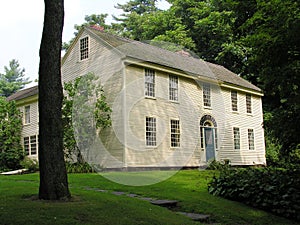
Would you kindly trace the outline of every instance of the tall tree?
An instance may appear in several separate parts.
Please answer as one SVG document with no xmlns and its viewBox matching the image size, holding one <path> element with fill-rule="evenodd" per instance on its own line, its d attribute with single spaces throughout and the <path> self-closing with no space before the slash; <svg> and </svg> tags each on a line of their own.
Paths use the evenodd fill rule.
<svg viewBox="0 0 300 225">
<path fill-rule="evenodd" d="M 299 144 L 300 110 L 300 96 L 299 92 L 300 80 L 300 41 L 299 37 L 300 23 L 300 3 L 296 0 L 288 0 L 284 1 L 276 0 L 262 0 L 257 3 L 257 10 L 253 15 L 242 27 L 248 31 L 244 37 L 244 43 L 252 49 L 252 55 L 249 59 L 249 66 L 254 74 L 258 74 L 262 87 L 265 91 L 264 103 L 265 111 L 269 114 L 268 118 L 265 122 L 266 128 L 279 140 L 282 145 L 282 153 L 287 156 L 287 153 L 294 149 Z"/>
<path fill-rule="evenodd" d="M 68 184 L 66 168 L 64 159 L 63 146 L 62 112 L 63 91 L 61 80 L 61 57 L 62 35 L 64 19 L 64 0 L 44 0 L 45 6 L 44 25 L 40 49 L 39 83 L 39 128 L 40 132 L 39 153 L 40 177 L 39 199 L 57 200 L 69 198 L 70 194 Z"/>
<path fill-rule="evenodd" d="M 0 96 L 4 96 L 7 97 L 12 94 L 23 88 L 26 84 L 30 83 L 29 78 L 24 78 L 25 74 L 25 68 L 21 69 L 19 64 L 17 60 L 13 59 L 9 62 L 9 67 L 6 66 L 4 67 L 5 73 L 3 74 L 0 73 Z"/>
</svg>

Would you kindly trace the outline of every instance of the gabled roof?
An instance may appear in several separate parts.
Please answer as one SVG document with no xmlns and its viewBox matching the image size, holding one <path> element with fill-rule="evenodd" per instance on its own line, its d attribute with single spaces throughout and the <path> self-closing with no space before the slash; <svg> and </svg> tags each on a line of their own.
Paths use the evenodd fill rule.
<svg viewBox="0 0 300 225">
<path fill-rule="evenodd" d="M 185 56 L 171 51 L 148 44 L 142 42 L 136 41 L 129 39 L 120 37 L 106 32 L 96 26 L 83 28 L 88 32 L 92 33 L 113 48 L 115 48 L 122 54 L 126 57 L 135 59 L 160 65 L 179 70 L 192 76 L 200 78 L 202 77 L 216 80 L 222 83 L 232 84 L 232 85 L 241 87 L 259 92 L 262 90 L 246 80 L 240 77 L 236 74 L 230 71 L 222 66 L 211 63 L 192 57 Z"/>
<path fill-rule="evenodd" d="M 18 100 L 33 96 L 37 94 L 38 94 L 38 86 L 32 86 L 34 87 L 27 88 L 19 91 L 13 94 L 8 97 L 7 98 L 8 101 Z"/>
</svg>

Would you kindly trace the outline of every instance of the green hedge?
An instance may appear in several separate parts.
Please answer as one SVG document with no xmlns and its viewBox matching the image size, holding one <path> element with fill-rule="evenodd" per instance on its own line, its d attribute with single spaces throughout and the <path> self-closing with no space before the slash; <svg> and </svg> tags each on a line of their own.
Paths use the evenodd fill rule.
<svg viewBox="0 0 300 225">
<path fill-rule="evenodd" d="M 267 168 L 249 168 L 245 169 L 230 169 L 221 171 L 219 177 L 214 177 L 212 181 L 209 183 L 208 188 L 209 193 L 229 199 L 242 202 L 251 206 L 263 209 L 284 217 L 296 220 L 300 220 L 300 169 L 298 168 L 289 169 Z"/>
</svg>

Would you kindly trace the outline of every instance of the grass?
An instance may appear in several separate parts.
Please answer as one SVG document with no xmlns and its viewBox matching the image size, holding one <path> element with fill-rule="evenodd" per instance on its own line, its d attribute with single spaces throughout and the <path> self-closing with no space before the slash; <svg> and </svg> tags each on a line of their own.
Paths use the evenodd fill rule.
<svg viewBox="0 0 300 225">
<path fill-rule="evenodd" d="M 39 175 L 35 174 L 8 176 L 0 176 L 0 224 L 8 225 L 11 224 L 22 224 L 22 225 L 33 224 L 127 224 L 201 224 L 198 222 L 194 222 L 184 216 L 175 213 L 167 209 L 152 205 L 149 202 L 134 198 L 131 198 L 124 195 L 120 196 L 114 195 L 110 192 L 119 191 L 160 199 L 179 200 L 179 205 L 177 210 L 189 212 L 210 214 L 214 223 L 221 224 L 268 224 L 279 225 L 297 224 L 297 223 L 244 205 L 240 203 L 234 202 L 210 195 L 207 191 L 207 183 L 211 178 L 215 172 L 211 171 L 185 170 L 179 172 L 170 178 L 162 182 L 146 186 L 135 186 L 123 185 L 109 181 L 99 174 L 69 174 L 69 184 L 73 197 L 72 201 L 66 202 L 53 202 L 36 200 L 31 196 L 35 196 L 38 192 L 39 180 Z M 167 174 L 167 171 L 153 171 L 151 172 L 110 173 L 110 177 L 120 177 L 127 178 L 146 177 L 155 180 Z M 109 191 L 100 193 L 99 189 Z"/>
</svg>

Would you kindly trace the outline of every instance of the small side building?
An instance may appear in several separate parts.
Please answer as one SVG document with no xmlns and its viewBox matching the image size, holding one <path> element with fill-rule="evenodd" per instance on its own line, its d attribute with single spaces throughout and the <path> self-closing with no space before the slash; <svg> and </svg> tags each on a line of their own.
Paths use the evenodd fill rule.
<svg viewBox="0 0 300 225">
<path fill-rule="evenodd" d="M 25 155 L 32 159 L 38 159 L 38 144 L 39 126 L 38 122 L 39 118 L 38 113 L 38 86 L 34 86 L 17 92 L 7 98 L 8 101 L 15 101 L 17 106 L 23 115 L 23 127 L 21 135 L 22 135 L 21 141 L 25 152 Z"/>
</svg>

